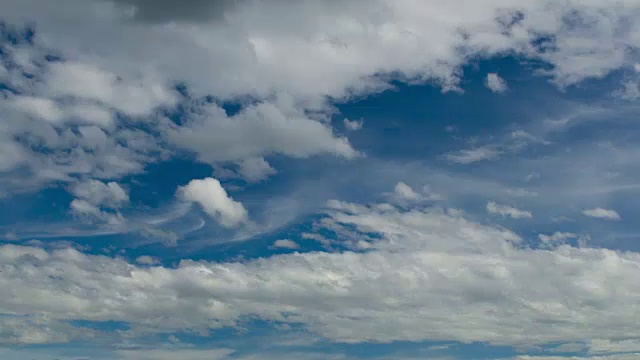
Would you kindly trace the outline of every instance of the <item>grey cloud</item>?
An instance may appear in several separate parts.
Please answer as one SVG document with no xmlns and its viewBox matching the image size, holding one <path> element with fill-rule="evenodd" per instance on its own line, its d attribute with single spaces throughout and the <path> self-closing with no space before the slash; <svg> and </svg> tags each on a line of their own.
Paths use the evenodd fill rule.
<svg viewBox="0 0 640 360">
<path fill-rule="evenodd" d="M 114 0 L 115 2 L 135 7 L 135 11 L 134 15 L 137 20 L 149 22 L 167 22 L 171 21 L 190 22 L 202 22 L 202 21 L 222 19 L 225 13 L 236 6 L 241 0 Z"/>
</svg>

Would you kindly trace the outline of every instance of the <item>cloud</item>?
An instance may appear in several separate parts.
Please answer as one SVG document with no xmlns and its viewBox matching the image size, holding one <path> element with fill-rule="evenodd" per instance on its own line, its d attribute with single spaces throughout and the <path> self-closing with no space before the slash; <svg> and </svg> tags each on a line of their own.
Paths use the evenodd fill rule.
<svg viewBox="0 0 640 360">
<path fill-rule="evenodd" d="M 28 185 L 14 173 L 3 176 L 0 186 L 8 192 L 36 189 L 56 181 L 71 182 L 79 175 L 103 179 L 114 179 L 141 172 L 148 163 L 169 157 L 176 148 L 196 153 L 201 161 L 208 163 L 227 162 L 234 164 L 275 154 L 304 158 L 322 153 L 349 158 L 359 155 L 347 139 L 336 135 L 327 120 L 335 110 L 332 104 L 388 89 L 392 81 L 432 82 L 446 89 L 455 89 L 462 75 L 459 69 L 471 59 L 508 53 L 549 63 L 544 73 L 561 87 L 604 76 L 611 71 L 636 64 L 628 49 L 638 47 L 637 27 L 622 25 L 633 24 L 640 5 L 630 0 L 624 7 L 612 6 L 611 1 L 558 3 L 550 0 L 497 1 L 469 6 L 467 1 L 457 0 L 441 4 L 382 0 L 342 2 L 243 1 L 239 2 L 192 0 L 188 2 L 136 0 L 106 1 L 60 0 L 54 6 L 47 0 L 28 0 L 6 3 L 2 13 L 10 32 L 26 23 L 37 25 L 33 41 L 19 41 L 25 36 L 16 36 L 18 44 L 3 43 L 2 83 L 12 90 L 0 104 L 3 114 L 2 147 L 0 169 L 28 169 Z M 473 149 L 449 156 L 452 162 L 468 163 L 496 157 L 502 149 Z M 70 129 L 79 124 L 103 129 L 100 146 Z M 184 122 L 174 123 L 165 118 L 164 111 L 188 99 Z M 241 106 L 239 114 L 226 114 L 217 106 L 200 100 L 207 96 L 219 103 L 233 102 Z M 174 85 L 183 84 L 188 96 L 178 95 Z M 44 147 L 49 157 L 32 150 Z"/>
<path fill-rule="evenodd" d="M 432 200 L 442 200 L 442 197 L 438 194 L 432 193 L 427 185 L 423 189 L 423 193 L 416 192 L 412 187 L 407 184 L 403 182 L 398 182 L 395 187 L 393 192 L 390 197 L 397 202 L 418 202 Z"/>
<path fill-rule="evenodd" d="M 186 185 L 177 189 L 177 196 L 182 200 L 199 204 L 208 215 L 215 219 L 224 227 L 230 228 L 238 226 L 248 220 L 248 215 L 247 211 L 241 203 L 233 200 L 227 193 L 218 180 L 213 178 L 206 178 L 193 180 Z"/>
<path fill-rule="evenodd" d="M 361 130 L 364 124 L 364 120 L 350 120 L 346 118 L 344 120 L 344 125 L 347 130 L 354 131 Z"/>
<path fill-rule="evenodd" d="M 245 1 L 239 0 L 189 0 L 185 1 L 167 0 L 114 0 L 115 2 L 133 6 L 135 11 L 134 13 L 137 20 L 153 22 L 169 22 L 174 21 L 197 22 L 201 22 L 209 20 L 221 20 L 225 12 L 232 9 L 237 4 Z"/>
<path fill-rule="evenodd" d="M 595 208 L 593 209 L 589 209 L 582 211 L 583 215 L 590 217 L 608 220 L 620 220 L 621 218 L 619 214 L 614 210 L 599 208 Z"/>
<path fill-rule="evenodd" d="M 230 354 L 234 353 L 234 351 L 229 349 L 215 349 L 211 350 L 207 349 L 203 350 L 191 349 L 166 349 L 162 350 L 158 349 L 141 349 L 139 350 L 120 350 L 115 352 L 119 360 L 173 360 L 177 359 L 192 360 L 218 360 L 229 359 Z"/>
<path fill-rule="evenodd" d="M 149 325 L 149 330 L 158 332 L 195 331 L 234 325 L 238 319 L 247 317 L 300 325 L 330 340 L 339 342 L 440 341 L 485 342 L 498 345 L 537 345 L 600 339 L 605 332 L 611 339 L 640 337 L 634 319 L 628 315 L 640 290 L 636 282 L 640 259 L 638 253 L 562 245 L 549 249 L 532 249 L 519 246 L 520 238 L 510 231 L 469 221 L 456 214 L 434 209 L 404 211 L 380 204 L 364 205 L 335 202 L 327 217 L 318 225 L 326 232 L 336 232 L 338 241 L 367 241 L 371 246 L 367 252 L 297 253 L 239 262 L 212 262 L 183 260 L 177 268 L 136 266 L 122 259 L 84 254 L 73 249 L 43 250 L 38 248 L 7 245 L 0 247 L 0 281 L 8 293 L 0 299 L 0 307 L 13 314 L 44 314 L 50 322 L 70 319 L 126 321 L 134 326 Z"/>
<path fill-rule="evenodd" d="M 582 235 L 566 232 L 556 232 L 550 235 L 540 234 L 539 233 L 538 237 L 544 247 L 552 247 L 557 246 L 561 244 L 565 244 L 568 240 L 575 239 L 578 241 L 578 245 L 582 247 L 586 246 L 586 241 L 590 239 L 590 237 L 586 235 Z"/>
<path fill-rule="evenodd" d="M 105 223 L 108 225 L 121 225 L 126 221 L 119 212 L 114 212 L 104 211 L 99 207 L 86 200 L 80 199 L 73 199 L 69 206 L 70 212 L 79 218 L 92 222 L 96 221 L 101 223 Z"/>
<path fill-rule="evenodd" d="M 394 192 L 394 194 L 400 198 L 408 200 L 416 200 L 420 199 L 421 195 L 415 192 L 410 186 L 403 182 L 399 182 L 395 187 Z"/>
<path fill-rule="evenodd" d="M 488 73 L 485 82 L 486 87 L 495 93 L 503 93 L 508 90 L 508 86 L 505 80 L 500 77 L 497 73 Z"/>
<path fill-rule="evenodd" d="M 179 146 L 196 152 L 200 160 L 208 163 L 241 161 L 267 155 L 281 154 L 293 157 L 304 158 L 317 154 L 332 154 L 349 158 L 357 157 L 358 153 L 351 146 L 346 138 L 336 138 L 330 128 L 318 121 L 312 120 L 286 102 L 274 103 L 266 102 L 247 107 L 234 117 L 229 117 L 224 110 L 216 106 L 203 109 L 205 113 L 200 116 L 194 116 L 191 122 L 184 126 L 167 131 L 170 140 Z"/>
<path fill-rule="evenodd" d="M 98 180 L 90 180 L 76 183 L 71 186 L 70 191 L 76 198 L 70 204 L 70 209 L 73 214 L 81 218 L 103 222 L 112 225 L 118 225 L 124 223 L 125 220 L 117 210 L 122 207 L 128 205 L 129 201 L 129 197 L 127 193 L 118 183 L 114 182 L 104 183 Z"/>
<path fill-rule="evenodd" d="M 281 240 L 277 240 L 273 243 L 273 247 L 275 248 L 292 249 L 292 250 L 299 249 L 300 247 L 297 243 L 291 240 L 287 239 L 279 239 Z"/>
<path fill-rule="evenodd" d="M 480 147 L 472 149 L 465 150 L 461 150 L 455 153 L 446 154 L 446 157 L 449 161 L 460 164 L 469 164 L 481 161 L 490 160 L 495 158 L 499 156 L 501 152 L 491 147 Z"/>
<path fill-rule="evenodd" d="M 488 212 L 492 214 L 496 214 L 500 215 L 504 217 L 510 217 L 514 219 L 529 219 L 533 218 L 532 213 L 528 211 L 520 210 L 512 206 L 498 204 L 494 202 L 488 202 L 486 208 Z"/>
<path fill-rule="evenodd" d="M 257 182 L 265 179 L 272 175 L 276 174 L 278 172 L 263 158 L 260 157 L 256 158 L 251 158 L 244 160 L 240 162 L 238 172 L 241 177 L 246 180 L 250 182 Z"/>
<path fill-rule="evenodd" d="M 135 259 L 135 261 L 137 264 L 144 265 L 156 265 L 160 264 L 160 261 L 156 258 L 149 256 L 145 256 L 140 256 Z"/>
<path fill-rule="evenodd" d="M 123 189 L 117 182 L 110 182 L 106 183 L 93 179 L 73 184 L 70 190 L 72 194 L 78 198 L 83 199 L 94 205 L 112 208 L 119 208 L 128 204 L 129 202 L 129 197 L 125 189 Z"/>
</svg>

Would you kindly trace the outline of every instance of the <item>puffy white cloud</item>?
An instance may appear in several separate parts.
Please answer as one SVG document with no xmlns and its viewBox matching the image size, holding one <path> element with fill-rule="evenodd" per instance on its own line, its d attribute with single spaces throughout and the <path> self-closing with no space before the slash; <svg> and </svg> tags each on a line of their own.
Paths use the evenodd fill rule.
<svg viewBox="0 0 640 360">
<path fill-rule="evenodd" d="M 496 73 L 488 73 L 485 82 L 486 87 L 495 93 L 503 93 L 508 90 L 508 86 L 505 80 Z"/>
<path fill-rule="evenodd" d="M 582 212 L 585 216 L 602 219 L 609 220 L 620 220 L 621 218 L 620 216 L 615 210 L 599 208 L 594 208 L 592 209 L 587 209 Z"/>
<path fill-rule="evenodd" d="M 49 72 L 44 75 L 46 83 L 41 91 L 54 98 L 63 98 L 67 97 L 99 103 L 132 116 L 141 116 L 149 114 L 152 110 L 161 105 L 170 106 L 176 102 L 176 96 L 162 83 L 149 75 L 145 78 L 124 80 L 115 74 L 104 70 L 95 65 L 84 63 L 67 61 L 69 62 L 59 62 L 50 64 Z M 136 79 L 142 84 L 136 84 Z"/>
<path fill-rule="evenodd" d="M 178 189 L 177 196 L 182 200 L 199 204 L 206 213 L 219 222 L 222 226 L 230 228 L 237 226 L 248 220 L 248 215 L 247 211 L 241 203 L 234 200 L 230 197 L 217 179 L 211 178 L 197 179 L 191 181 L 186 185 Z"/>
<path fill-rule="evenodd" d="M 356 131 L 362 129 L 364 122 L 363 120 L 350 120 L 346 118 L 344 120 L 344 125 L 346 129 L 352 131 Z"/>
<path fill-rule="evenodd" d="M 213 106 L 203 109 L 204 113 L 193 116 L 192 121 L 185 125 L 168 131 L 168 139 L 179 146 L 196 152 L 201 161 L 211 163 L 226 161 L 239 161 L 258 158 L 265 155 L 280 154 L 302 158 L 321 153 L 333 154 L 349 158 L 358 156 L 357 152 L 353 149 L 346 138 L 337 138 L 328 126 L 309 118 L 302 112 L 286 101 L 278 101 L 277 103 L 265 102 L 247 107 L 239 113 L 230 118 L 222 108 Z"/>
<path fill-rule="evenodd" d="M 429 186 L 423 186 L 423 192 L 416 192 L 412 187 L 407 184 L 403 182 L 398 182 L 395 187 L 393 192 L 390 197 L 397 203 L 408 203 L 425 201 L 430 200 L 442 200 L 442 196 L 438 194 L 431 192 Z"/>
<path fill-rule="evenodd" d="M 496 214 L 500 215 L 504 217 L 510 217 L 514 219 L 529 219 L 534 217 L 531 212 L 518 209 L 512 206 L 502 204 L 498 204 L 494 202 L 488 202 L 486 208 L 488 212 L 492 214 Z"/>
<path fill-rule="evenodd" d="M 280 240 L 276 240 L 273 244 L 273 247 L 276 248 L 293 249 L 291 250 L 299 249 L 300 247 L 297 243 L 291 240 L 287 239 L 278 239 Z"/>
<path fill-rule="evenodd" d="M 400 183 L 397 183 L 394 190 L 394 194 L 399 197 L 403 199 L 412 200 L 417 200 L 420 198 L 420 194 L 416 193 L 413 189 L 413 188 L 403 182 L 398 182 Z"/>
</svg>

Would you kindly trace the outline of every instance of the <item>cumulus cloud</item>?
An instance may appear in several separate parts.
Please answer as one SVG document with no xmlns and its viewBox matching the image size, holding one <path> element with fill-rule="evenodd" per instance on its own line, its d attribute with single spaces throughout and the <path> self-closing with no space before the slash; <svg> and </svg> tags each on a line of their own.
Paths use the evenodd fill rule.
<svg viewBox="0 0 640 360">
<path fill-rule="evenodd" d="M 304 158 L 320 153 L 332 154 L 349 158 L 358 156 L 357 152 L 352 148 L 347 139 L 335 137 L 331 129 L 320 122 L 311 119 L 287 102 L 283 101 L 275 103 L 265 102 L 248 107 L 235 116 L 229 117 L 223 109 L 216 106 L 207 107 L 200 116 L 196 116 L 186 125 L 169 131 L 168 136 L 171 141 L 181 147 L 194 151 L 201 161 L 211 163 L 226 161 L 241 161 L 266 155 L 281 154 L 300 158 Z"/>
<path fill-rule="evenodd" d="M 599 208 L 594 208 L 592 209 L 587 209 L 582 212 L 585 216 L 601 219 L 608 220 L 620 220 L 621 218 L 619 214 L 614 210 Z"/>
<path fill-rule="evenodd" d="M 394 194 L 399 197 L 404 199 L 411 200 L 417 200 L 420 198 L 420 194 L 416 193 L 413 189 L 413 188 L 403 182 L 399 182 L 396 186 L 394 190 Z"/>
<path fill-rule="evenodd" d="M 488 73 L 485 82 L 486 87 L 495 93 L 503 93 L 508 90 L 508 86 L 505 80 L 496 73 Z"/>
<path fill-rule="evenodd" d="M 504 217 L 510 217 L 514 219 L 529 219 L 534 217 L 531 212 L 518 209 L 512 206 L 500 204 L 493 202 L 488 202 L 486 208 L 488 212 L 492 214 L 496 214 L 500 215 Z"/>
<path fill-rule="evenodd" d="M 299 249 L 300 247 L 297 243 L 291 240 L 287 239 L 279 239 L 281 240 L 277 240 L 273 243 L 273 247 L 276 248 L 293 249 L 291 250 Z"/>
<path fill-rule="evenodd" d="M 346 129 L 352 131 L 356 131 L 362 129 L 364 122 L 363 120 L 350 120 L 346 118 L 344 120 L 344 125 Z"/>
<path fill-rule="evenodd" d="M 178 189 L 177 196 L 182 200 L 199 204 L 208 215 L 215 219 L 224 227 L 230 228 L 238 226 L 248 220 L 248 212 L 241 203 L 234 200 L 230 197 L 217 179 L 210 178 L 192 180 L 186 185 Z"/>
</svg>

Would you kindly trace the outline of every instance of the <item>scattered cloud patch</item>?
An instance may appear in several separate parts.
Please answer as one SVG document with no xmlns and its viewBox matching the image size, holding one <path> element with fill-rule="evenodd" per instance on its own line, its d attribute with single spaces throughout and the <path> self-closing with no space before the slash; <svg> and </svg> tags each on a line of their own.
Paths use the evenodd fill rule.
<svg viewBox="0 0 640 360">
<path fill-rule="evenodd" d="M 363 120 L 350 120 L 346 118 L 344 120 L 344 125 L 346 129 L 352 131 L 356 131 L 362 129 L 364 122 Z"/>
<path fill-rule="evenodd" d="M 144 255 L 146 256 L 140 256 L 135 259 L 135 262 L 140 265 L 146 265 L 150 266 L 155 265 L 161 264 L 160 263 L 159 259 L 150 256 Z"/>
<path fill-rule="evenodd" d="M 508 90 L 508 86 L 505 80 L 496 73 L 488 73 L 485 82 L 485 86 L 493 92 L 496 93 L 503 93 Z"/>
<path fill-rule="evenodd" d="M 279 239 L 281 240 L 277 240 L 273 243 L 272 247 L 277 248 L 287 249 L 294 250 L 299 249 L 300 247 L 297 243 L 291 240 L 287 239 Z"/>
<path fill-rule="evenodd" d="M 494 202 L 488 202 L 486 208 L 489 213 L 494 214 L 500 215 L 504 217 L 509 217 L 515 219 L 530 219 L 534 217 L 531 212 L 518 209 L 515 207 L 507 205 L 498 204 Z"/>
<path fill-rule="evenodd" d="M 196 179 L 191 181 L 186 185 L 177 189 L 177 194 L 178 198 L 184 201 L 191 202 L 199 204 L 208 215 L 217 220 L 220 225 L 227 228 L 231 228 L 236 227 L 248 220 L 248 212 L 241 203 L 234 200 L 230 197 L 217 179 L 213 178 L 206 178 L 204 179 Z"/>
<path fill-rule="evenodd" d="M 583 215 L 594 218 L 602 219 L 607 220 L 620 220 L 621 216 L 614 210 L 607 209 L 601 208 L 592 208 L 594 209 L 589 209 L 582 211 Z"/>
<path fill-rule="evenodd" d="M 465 165 L 474 163 L 482 161 L 491 160 L 497 158 L 501 153 L 501 152 L 492 147 L 485 146 L 487 147 L 480 147 L 472 149 L 461 150 L 457 152 L 446 154 L 446 158 L 451 162 Z"/>
</svg>

